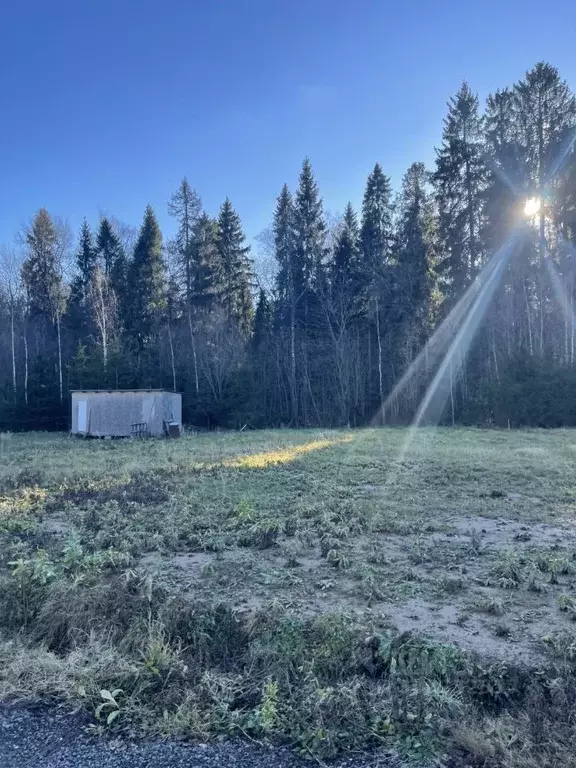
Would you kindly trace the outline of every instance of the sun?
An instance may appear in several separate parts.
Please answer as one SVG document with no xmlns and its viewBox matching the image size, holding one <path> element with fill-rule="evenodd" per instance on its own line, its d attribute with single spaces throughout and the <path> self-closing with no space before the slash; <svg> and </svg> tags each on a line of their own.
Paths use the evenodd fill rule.
<svg viewBox="0 0 576 768">
<path fill-rule="evenodd" d="M 531 197 L 526 200 L 524 207 L 524 215 L 529 218 L 536 216 L 540 211 L 541 205 L 541 201 L 539 197 Z"/>
</svg>

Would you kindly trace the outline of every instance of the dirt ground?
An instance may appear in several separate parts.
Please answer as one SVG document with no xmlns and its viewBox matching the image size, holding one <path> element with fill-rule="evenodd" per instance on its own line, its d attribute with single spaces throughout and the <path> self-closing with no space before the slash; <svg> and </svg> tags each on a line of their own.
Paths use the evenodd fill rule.
<svg viewBox="0 0 576 768">
<path fill-rule="evenodd" d="M 34 447 L 39 476 L 26 467 L 26 442 L 17 436 L 11 443 L 13 466 L 4 469 L 5 489 L 0 511 L 8 519 L 20 516 L 30 521 L 28 539 L 57 554 L 72 536 L 87 552 L 114 548 L 132 558 L 131 568 L 162 583 L 175 593 L 231 604 L 242 614 L 275 602 L 299 617 L 334 611 L 366 615 L 384 626 L 406 630 L 504 660 L 538 663 L 551 647 L 571 650 L 576 616 L 575 435 L 570 431 L 505 433 L 474 430 L 422 430 L 406 449 L 406 433 L 398 429 L 338 433 L 288 432 L 186 437 L 177 443 L 89 443 L 47 440 Z"/>
</svg>

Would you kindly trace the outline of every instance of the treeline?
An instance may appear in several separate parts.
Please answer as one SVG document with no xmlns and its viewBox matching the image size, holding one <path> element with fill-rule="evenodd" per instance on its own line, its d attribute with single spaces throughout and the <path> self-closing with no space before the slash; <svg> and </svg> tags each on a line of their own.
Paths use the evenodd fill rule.
<svg viewBox="0 0 576 768">
<path fill-rule="evenodd" d="M 484 108 L 466 83 L 450 101 L 435 165 L 430 171 L 419 161 L 409 166 L 397 194 L 379 163 L 368 176 L 360 212 L 350 204 L 338 219 L 327 218 L 310 162 L 304 161 L 296 190 L 281 187 L 270 228 L 259 241 L 270 262 L 256 271 L 237 211 L 227 198 L 215 219 L 204 210 L 198 193 L 184 179 L 167 206 L 178 228 L 174 239 L 164 242 L 153 210 L 148 206 L 138 233 L 105 216 L 94 233 L 85 221 L 74 247 L 67 226 L 41 208 L 13 246 L 4 246 L 0 260 L 0 429 L 67 427 L 70 389 L 160 387 L 184 392 L 185 420 L 204 426 L 348 425 L 410 421 L 440 361 L 420 363 L 390 404 L 388 396 L 495 252 L 522 223 L 522 236 L 504 270 L 470 350 L 462 350 L 450 365 L 450 388 L 442 419 L 461 423 L 557 426 L 576 424 L 576 334 L 574 316 L 576 264 L 576 98 L 554 67 L 539 62 L 519 83 L 490 95 Z"/>
</svg>

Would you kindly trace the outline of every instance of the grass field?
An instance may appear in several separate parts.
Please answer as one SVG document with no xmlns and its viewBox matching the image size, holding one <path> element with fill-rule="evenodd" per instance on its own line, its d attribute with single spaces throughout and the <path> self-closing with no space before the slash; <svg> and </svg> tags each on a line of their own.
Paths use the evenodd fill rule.
<svg viewBox="0 0 576 768">
<path fill-rule="evenodd" d="M 383 745 L 417 756 L 441 755 L 446 765 L 575 766 L 572 744 L 576 738 L 576 432 L 420 429 L 409 442 L 405 429 L 348 431 L 279 431 L 190 435 L 178 441 L 80 441 L 60 435 L 13 435 L 0 438 L 0 697 L 11 700 L 49 699 L 87 710 L 96 729 L 207 739 L 225 735 L 291 743 L 299 751 L 322 761 L 343 751 L 360 751 Z"/>
</svg>

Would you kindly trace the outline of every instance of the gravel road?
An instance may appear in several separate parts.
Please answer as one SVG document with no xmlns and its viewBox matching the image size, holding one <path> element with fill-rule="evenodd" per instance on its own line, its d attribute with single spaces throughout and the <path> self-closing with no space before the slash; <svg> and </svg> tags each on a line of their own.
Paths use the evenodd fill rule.
<svg viewBox="0 0 576 768">
<path fill-rule="evenodd" d="M 205 746 L 189 745 L 173 741 L 143 742 L 128 742 L 117 739 L 109 740 L 92 738 L 86 735 L 79 719 L 54 710 L 0 707 L 0 768 L 112 768 L 220 768 L 310 768 L 315 764 L 299 759 L 285 749 L 267 749 L 245 742 L 237 741 Z M 389 755 L 374 755 L 368 758 L 354 758 L 339 762 L 337 768 L 402 768 L 402 763 Z"/>
</svg>

